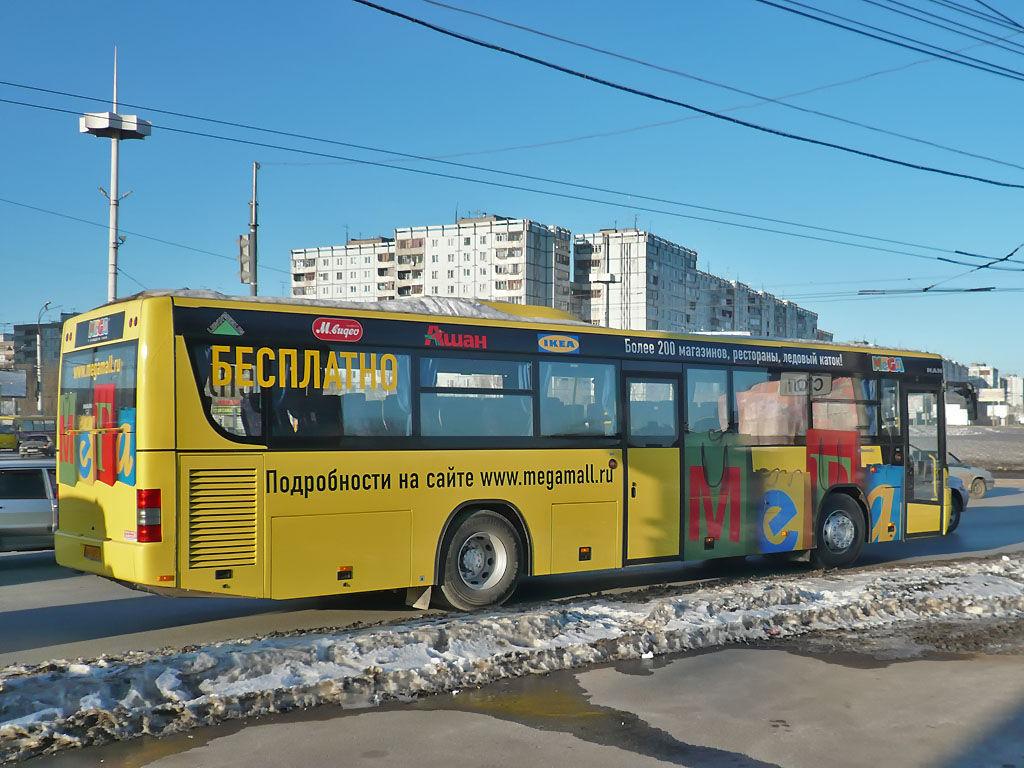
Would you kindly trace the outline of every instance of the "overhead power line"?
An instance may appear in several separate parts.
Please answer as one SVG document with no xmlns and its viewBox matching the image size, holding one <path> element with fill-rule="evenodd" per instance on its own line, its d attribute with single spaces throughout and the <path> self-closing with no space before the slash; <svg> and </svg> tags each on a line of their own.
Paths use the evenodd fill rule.
<svg viewBox="0 0 1024 768">
<path fill-rule="evenodd" d="M 975 8 L 953 0 L 926 0 L 929 2 L 993 24 L 1007 28 L 1014 28 L 1018 26 L 1008 20 L 1001 13 L 997 16 L 987 14 Z"/>
<path fill-rule="evenodd" d="M 278 130 L 236 122 L 165 110 L 145 105 L 121 103 L 126 107 L 242 129 L 390 155 L 465 169 L 554 184 L 574 188 L 667 204 L 709 212 L 840 235 L 946 253 L 957 253 L 949 249 L 925 245 L 842 230 L 690 203 L 636 193 L 512 171 L 492 168 L 405 152 L 389 148 L 382 148 Z M 0 81 L 0 85 L 6 85 L 92 101 L 92 97 Z M 78 114 L 71 111 L 23 102 L 0 99 L 0 103 L 7 103 L 72 114 Z M 365 161 L 352 159 L 344 162 L 360 164 Z M 165 130 L 176 130 L 165 126 L 158 126 Z M 987 260 L 988 256 L 976 256 Z"/>
<path fill-rule="evenodd" d="M 122 103 L 127 107 L 239 128 L 387 154 L 395 155 L 457 167 L 615 195 L 631 199 L 639 199 L 788 226 L 884 243 L 985 260 L 992 257 L 979 254 L 872 235 L 706 206 L 668 199 L 516 172 L 448 161 L 436 158 L 308 135 L 299 134 L 161 109 L 144 105 Z M 0 103 L 31 107 L 66 114 L 78 114 L 71 110 L 3 99 Z M 235 138 L 195 132 L 157 125 L 163 130 L 231 141 L 243 141 Z M 347 163 L 391 166 L 390 164 L 332 155 L 321 156 L 341 159 Z M 739 227 L 747 226 L 739 223 L 696 217 L 682 217 Z M 485 180 L 441 174 L 445 177 L 485 184 L 490 184 Z M 659 213 L 663 211 L 635 206 L 630 203 L 621 207 Z M 269 144 L 264 146 L 291 152 L 304 152 L 293 148 Z M 92 97 L 62 92 L 58 94 L 92 101 Z M 874 248 L 861 244 L 825 240 L 855 247 Z M 799 233 L 788 233 L 776 230 L 759 230 L 800 237 Z M 30 86 L 17 86 L 31 90 L 51 91 Z M 613 201 L 596 201 L 613 206 Z M 891 251 L 898 254 L 915 255 L 900 251 Z M 955 259 L 952 263 L 968 264 Z M 558 196 L 555 192 L 544 193 Z"/>
<path fill-rule="evenodd" d="M 858 22 L 836 14 L 789 0 L 794 5 L 816 11 L 849 22 L 845 24 L 827 19 L 799 9 L 768 0 L 754 0 L 757 2 L 838 28 L 903 48 L 927 54 L 974 69 L 1018 81 L 1024 80 L 1024 72 L 1015 70 L 972 57 L 959 54 L 954 51 Z M 868 29 L 873 29 L 884 34 L 875 34 L 848 24 L 859 24 Z M 914 44 L 904 43 L 890 37 L 884 37 L 885 33 L 904 40 L 911 40 Z M 353 0 L 358 3 L 363 0 Z"/>
<path fill-rule="evenodd" d="M 497 52 L 512 56 L 541 66 L 620 91 L 663 103 L 681 107 L 710 117 L 771 135 L 827 148 L 907 168 L 1009 188 L 1024 189 L 1024 184 L 1006 182 L 905 161 L 835 143 L 783 131 L 722 114 L 687 103 L 621 84 L 523 53 L 505 46 L 501 46 L 446 29 L 426 21 L 365 0 L 351 0 L 356 3 L 462 41 Z"/>
<path fill-rule="evenodd" d="M 1024 54 L 1024 50 L 1019 43 L 1010 41 L 1010 46 L 1004 45 L 995 35 L 965 24 L 948 19 L 942 16 L 925 11 L 895 0 L 889 0 L 889 4 L 875 0 L 860 0 L 868 4 L 899 15 L 969 38 L 1018 55 Z M 923 16 L 939 19 L 955 26 L 949 26 L 939 21 L 934 21 Z M 900 10 L 901 7 L 910 10 Z M 974 31 L 979 34 L 969 34 Z"/>
<path fill-rule="evenodd" d="M 806 114 L 814 115 L 871 131 L 977 159 L 1023 170 L 1022 165 L 959 149 L 818 110 L 789 103 L 781 98 L 766 96 L 671 68 L 546 32 L 542 30 L 512 22 L 489 15 L 434 0 L 423 0 L 432 5 L 483 19 L 512 28 L 628 62 L 757 99 L 764 103 L 769 103 Z M 997 45 L 993 41 L 981 40 L 987 44 Z M 876 5 L 874 0 L 862 0 Z M 1024 45 L 1019 53 L 1024 54 Z"/>
<path fill-rule="evenodd" d="M 614 201 L 496 181 L 416 168 L 392 165 L 388 163 L 309 150 L 174 127 L 154 125 L 154 127 L 170 132 L 323 158 L 342 160 L 372 167 L 376 167 L 433 177 L 462 181 L 512 190 L 665 215 L 678 218 L 728 226 L 875 251 L 974 267 L 976 263 L 940 256 L 931 256 L 902 250 L 840 240 L 832 238 L 689 214 L 663 209 L 637 205 L 631 202 Z M 0 102 L 66 114 L 79 114 L 71 110 L 4 99 Z M 955 251 L 907 243 L 912 247 L 944 252 L 971 258 L 986 260 L 992 258 L 963 251 Z M 992 269 L 1007 271 L 1024 271 L 1024 267 L 993 266 Z M 885 239 L 851 233 L 848 235 L 885 242 Z M 802 227 L 814 229 L 812 225 L 796 224 Z M 624 196 L 630 193 L 615 192 Z M 736 214 L 755 218 L 748 214 Z M 206 252 L 223 258 L 228 257 Z"/>
<path fill-rule="evenodd" d="M 1020 23 L 1014 20 L 981 0 L 976 0 L 976 2 L 989 10 L 997 16 L 1003 19 L 1018 29 L 1022 28 Z"/>
<path fill-rule="evenodd" d="M 956 275 L 933 284 L 921 289 L 927 291 L 933 289 L 937 286 L 968 275 L 983 269 L 992 268 L 997 264 L 1010 261 L 1015 254 L 1020 250 L 1024 244 L 1023 242 L 1006 255 L 1000 258 L 994 259 L 986 263 L 977 266 L 960 275 Z"/>
<path fill-rule="evenodd" d="M 109 223 L 101 223 L 5 198 L 0 198 L 0 202 L 15 206 L 101 228 L 108 229 Z M 234 257 L 155 237 L 119 228 L 120 232 L 124 234 L 206 255 L 224 259 L 231 261 L 237 261 Z M 260 264 L 259 268 L 287 274 L 292 274 L 288 271 Z M 135 279 L 126 274 L 131 280 Z"/>
</svg>

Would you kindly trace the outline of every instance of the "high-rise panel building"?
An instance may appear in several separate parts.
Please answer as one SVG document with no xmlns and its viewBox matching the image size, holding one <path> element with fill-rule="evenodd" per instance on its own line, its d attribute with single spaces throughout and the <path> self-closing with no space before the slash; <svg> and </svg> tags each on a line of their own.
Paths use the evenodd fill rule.
<svg viewBox="0 0 1024 768">
<path fill-rule="evenodd" d="M 379 237 L 367 239 L 352 239 L 344 246 L 328 246 L 291 250 L 292 295 L 297 296 L 364 301 L 373 301 L 391 299 L 397 296 L 397 279 L 396 246 L 393 238 Z"/>
<path fill-rule="evenodd" d="M 817 329 L 817 313 L 734 280 L 729 280 L 697 269 L 697 252 L 648 232 L 635 229 L 613 229 L 574 236 L 575 271 L 573 290 L 573 312 L 587 322 L 619 328 L 656 330 L 730 332 L 763 336 L 831 340 L 832 334 Z"/>
<path fill-rule="evenodd" d="M 646 231 L 635 229 L 607 229 L 574 237 L 567 229 L 526 219 L 484 215 L 459 219 L 453 224 L 399 227 L 389 236 L 350 240 L 344 245 L 297 249 L 291 251 L 292 295 L 358 301 L 376 301 L 408 296 L 430 296 L 501 301 L 552 307 L 570 312 L 588 323 L 628 329 L 730 332 L 779 337 L 831 340 L 831 334 L 817 328 L 817 314 L 735 280 L 728 280 L 697 269 L 697 252 Z"/>
<path fill-rule="evenodd" d="M 572 312 L 593 325 L 605 325 L 616 328 L 660 330 L 679 330 L 686 327 L 685 304 L 688 295 L 692 295 L 696 269 L 696 252 L 644 231 L 611 229 L 589 234 L 576 235 L 574 239 L 575 269 Z"/>
<path fill-rule="evenodd" d="M 352 241 L 343 246 L 296 249 L 292 251 L 292 295 L 364 301 L 373 301 L 404 296 L 438 296 L 451 298 L 484 299 L 548 306 L 569 311 L 571 256 L 571 233 L 563 228 L 524 219 L 487 215 L 473 218 L 460 218 L 455 224 L 403 227 L 394 229 L 394 236 Z"/>
</svg>

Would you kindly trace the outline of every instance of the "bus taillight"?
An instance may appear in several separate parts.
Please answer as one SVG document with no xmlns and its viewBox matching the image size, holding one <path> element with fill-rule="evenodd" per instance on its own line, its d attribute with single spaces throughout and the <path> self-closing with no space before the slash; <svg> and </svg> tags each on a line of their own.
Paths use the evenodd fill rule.
<svg viewBox="0 0 1024 768">
<path fill-rule="evenodd" d="M 137 541 L 141 543 L 162 541 L 161 516 L 161 489 L 137 489 Z"/>
</svg>

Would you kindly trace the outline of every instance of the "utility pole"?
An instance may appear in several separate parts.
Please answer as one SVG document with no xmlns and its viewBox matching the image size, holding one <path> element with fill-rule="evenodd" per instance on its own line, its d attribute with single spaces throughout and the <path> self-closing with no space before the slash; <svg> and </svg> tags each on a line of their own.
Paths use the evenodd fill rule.
<svg viewBox="0 0 1024 768">
<path fill-rule="evenodd" d="M 250 296 L 258 296 L 257 249 L 258 209 L 257 186 L 257 178 L 260 164 L 254 160 L 253 165 L 252 188 L 252 197 L 250 203 L 250 212 L 249 233 L 238 238 L 240 267 L 239 276 L 241 283 L 250 285 Z"/>
<path fill-rule="evenodd" d="M 111 177 L 109 194 L 100 188 L 108 198 L 110 207 L 109 222 L 108 285 L 107 302 L 114 302 L 117 297 L 117 259 L 120 242 L 118 235 L 118 213 L 119 201 L 128 194 L 119 195 L 118 183 L 119 169 L 119 141 L 123 139 L 142 139 L 151 134 L 152 125 L 149 121 L 141 120 L 135 115 L 118 115 L 117 110 L 117 53 L 115 47 L 112 111 L 103 113 L 87 113 L 79 119 L 80 133 L 88 133 L 100 137 L 109 137 L 111 141 Z"/>
<path fill-rule="evenodd" d="M 250 226 L 250 241 L 252 262 L 251 267 L 251 272 L 252 276 L 250 286 L 250 295 L 254 296 L 258 296 L 258 255 L 257 238 L 258 216 L 257 181 L 257 176 L 260 166 L 258 162 L 253 161 L 252 192 Z"/>
<path fill-rule="evenodd" d="M 36 360 L 37 414 L 42 415 L 43 411 L 42 355 L 41 352 L 42 343 L 41 328 L 41 318 L 50 307 L 51 301 L 46 301 L 37 314 Z"/>
<path fill-rule="evenodd" d="M 605 296 L 605 327 L 610 329 L 610 300 L 611 286 L 618 282 L 616 275 L 609 273 L 601 273 L 591 276 L 590 281 L 593 284 L 603 284 Z"/>
</svg>

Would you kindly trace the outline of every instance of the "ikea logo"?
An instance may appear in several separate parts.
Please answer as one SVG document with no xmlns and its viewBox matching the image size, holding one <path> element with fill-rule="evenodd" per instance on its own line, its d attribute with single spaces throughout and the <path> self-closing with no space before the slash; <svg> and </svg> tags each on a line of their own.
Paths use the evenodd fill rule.
<svg viewBox="0 0 1024 768">
<path fill-rule="evenodd" d="M 540 350 L 548 352 L 563 353 L 578 353 L 580 345 L 578 336 L 566 334 L 538 334 L 538 346 Z"/>
</svg>

